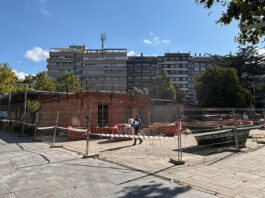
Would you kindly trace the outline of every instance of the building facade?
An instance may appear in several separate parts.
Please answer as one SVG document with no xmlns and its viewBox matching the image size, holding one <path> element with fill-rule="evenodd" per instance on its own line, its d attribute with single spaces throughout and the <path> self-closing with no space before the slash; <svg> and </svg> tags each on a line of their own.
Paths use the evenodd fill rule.
<svg viewBox="0 0 265 198">
<path fill-rule="evenodd" d="M 125 92 L 131 92 L 134 87 L 142 89 L 147 88 L 149 91 L 152 84 L 153 79 L 164 73 L 168 74 L 172 83 L 182 91 L 183 91 L 185 96 L 184 101 L 187 104 L 197 104 L 197 100 L 194 85 L 194 78 L 212 65 L 212 61 L 210 57 L 204 56 L 193 56 L 189 53 L 166 53 L 162 56 L 153 57 L 153 56 L 127 56 L 127 49 L 123 48 L 119 49 L 117 48 L 87 49 L 85 45 L 78 46 L 73 45 L 68 48 L 57 48 L 51 49 L 47 67 L 50 76 L 55 79 L 60 75 L 68 72 L 73 73 L 79 77 L 83 88 L 90 90 L 112 91 Z"/>
<path fill-rule="evenodd" d="M 184 101 L 187 104 L 197 104 L 197 100 L 196 95 L 194 84 L 194 78 L 199 74 L 203 72 L 212 65 L 210 57 L 202 56 L 193 56 L 189 53 L 165 53 L 164 57 L 159 55 L 157 65 L 158 71 L 158 75 L 165 73 L 167 73 L 171 80 L 171 82 L 183 92 L 185 96 Z"/>
<path fill-rule="evenodd" d="M 194 81 L 196 77 L 197 76 L 205 71 L 210 67 L 213 65 L 213 60 L 211 57 L 207 56 L 203 56 L 199 55 L 200 56 L 193 56 L 189 64 L 189 68 L 188 87 L 187 103 L 190 104 L 196 104 L 198 103 L 194 85 Z"/>
<path fill-rule="evenodd" d="M 131 92 L 135 86 L 136 87 L 142 89 L 146 88 L 149 90 L 152 83 L 153 79 L 157 77 L 157 59 L 156 57 L 148 56 L 143 56 L 141 53 L 141 56 L 134 56 L 128 57 L 127 68 L 127 88 L 128 92 Z"/>
<path fill-rule="evenodd" d="M 183 91 L 186 96 L 188 95 L 188 85 L 189 69 L 189 65 L 191 58 L 190 54 L 188 53 L 165 53 L 165 55 L 163 56 L 159 56 L 158 59 L 158 75 L 162 75 L 163 73 L 167 73 L 170 78 L 172 83 L 182 91 Z M 186 99 L 188 97 L 185 97 L 185 101 Z"/>
<path fill-rule="evenodd" d="M 134 95 L 123 93 L 108 93 L 92 91 L 85 92 L 79 93 L 68 96 L 60 96 L 60 98 L 56 97 L 41 100 L 40 105 L 40 109 L 39 114 L 45 116 L 45 119 L 39 119 L 39 126 L 49 126 L 55 120 L 54 111 L 60 111 L 60 118 L 59 120 L 60 126 L 66 127 L 70 124 L 75 127 L 87 127 L 87 116 L 90 115 L 90 124 L 89 122 L 91 128 L 102 127 L 112 127 L 117 124 L 126 123 L 128 122 L 128 119 L 134 117 L 135 113 L 139 115 L 142 121 L 142 125 L 146 127 L 151 125 L 151 107 L 150 96 L 142 95 Z"/>
<path fill-rule="evenodd" d="M 83 88 L 86 88 L 92 90 L 103 90 L 101 91 L 110 90 L 124 92 L 127 90 L 127 49 L 122 48 L 122 49 L 115 48 L 115 49 L 106 48 L 101 50 L 102 49 L 87 49 L 86 46 L 77 46 L 73 45 L 68 48 L 57 48 L 51 49 L 49 56 L 47 68 L 48 68 L 48 72 L 51 78 L 56 78 L 60 75 L 68 72 L 73 73 L 79 77 Z"/>
</svg>

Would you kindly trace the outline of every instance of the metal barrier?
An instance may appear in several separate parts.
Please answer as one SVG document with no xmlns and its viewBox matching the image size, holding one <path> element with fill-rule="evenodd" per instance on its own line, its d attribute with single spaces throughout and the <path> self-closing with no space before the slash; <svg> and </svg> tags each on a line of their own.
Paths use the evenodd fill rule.
<svg viewBox="0 0 265 198">
<path fill-rule="evenodd" d="M 149 111 L 133 112 L 128 111 L 120 112 L 113 109 L 108 109 L 104 106 L 99 108 L 89 108 L 83 111 L 60 111 L 41 112 L 37 113 L 29 119 L 24 119 L 29 122 L 14 120 L 4 120 L 11 125 L 10 129 L 25 127 L 25 135 L 32 135 L 35 140 L 41 140 L 50 142 L 51 147 L 63 146 L 67 148 L 78 152 L 83 153 L 84 157 L 97 157 L 99 153 L 101 157 L 114 159 L 119 162 L 128 161 L 138 161 L 144 164 L 145 160 L 153 160 L 157 163 L 162 163 L 168 160 L 175 164 L 192 163 L 200 161 L 219 159 L 241 149 L 249 149 L 256 148 L 257 144 L 251 143 L 248 139 L 249 131 L 255 129 L 260 129 L 262 125 L 244 127 L 240 126 L 229 126 L 216 124 L 212 126 L 204 125 L 199 121 L 195 122 L 183 123 L 179 121 L 172 123 L 151 123 L 148 119 Z M 143 127 L 140 135 L 134 135 L 130 125 L 126 124 L 128 118 L 132 117 L 135 113 L 139 114 L 142 119 Z M 133 145 L 133 139 L 140 138 L 144 140 L 142 144 Z M 122 123 L 118 125 L 108 127 L 109 123 Z M 23 135 L 21 131 L 17 131 Z M 27 132 L 31 130 L 30 134 Z"/>
</svg>

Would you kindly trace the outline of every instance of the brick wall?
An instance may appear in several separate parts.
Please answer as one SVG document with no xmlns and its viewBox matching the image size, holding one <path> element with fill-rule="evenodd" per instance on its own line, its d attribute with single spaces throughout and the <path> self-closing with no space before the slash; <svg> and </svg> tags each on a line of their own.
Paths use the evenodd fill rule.
<svg viewBox="0 0 265 198">
<path fill-rule="evenodd" d="M 40 116 L 46 117 L 44 119 L 40 119 L 39 124 L 43 126 L 53 124 L 56 118 L 56 112 L 60 110 L 59 117 L 59 126 L 68 126 L 71 122 L 71 125 L 78 127 L 86 127 L 88 123 L 86 118 L 89 114 L 90 110 L 90 126 L 95 128 L 98 124 L 98 105 L 108 105 L 108 120 L 107 125 L 112 126 L 118 123 L 127 123 L 128 118 L 140 113 L 140 117 L 143 121 L 143 126 L 149 126 L 151 122 L 151 105 L 149 96 L 139 95 L 135 95 L 116 93 L 92 92 L 88 92 L 86 93 L 81 93 L 67 96 L 53 97 L 49 99 L 45 99 L 41 101 Z M 128 114 L 128 109 L 130 110 Z"/>
</svg>

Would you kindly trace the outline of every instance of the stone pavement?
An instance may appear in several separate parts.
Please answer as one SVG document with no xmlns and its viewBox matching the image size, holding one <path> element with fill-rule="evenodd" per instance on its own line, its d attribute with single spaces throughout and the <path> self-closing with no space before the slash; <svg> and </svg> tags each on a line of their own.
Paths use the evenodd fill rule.
<svg viewBox="0 0 265 198">
<path fill-rule="evenodd" d="M 265 197 L 265 146 L 261 144 L 258 144 L 250 139 L 249 140 L 254 148 L 237 153 L 230 152 L 225 154 L 221 153 L 219 157 L 214 159 L 203 162 L 190 163 L 180 166 L 173 166 L 166 161 L 165 158 L 159 158 L 156 156 L 149 156 L 147 157 L 142 154 L 143 153 L 146 141 L 142 144 L 131 148 L 136 152 L 129 152 L 128 147 L 124 146 L 120 148 L 112 148 L 105 150 L 100 150 L 100 154 L 103 158 L 131 167 L 137 168 L 144 172 L 146 172 L 166 178 L 170 179 L 175 182 L 187 184 L 194 188 L 222 197 L 244 197 L 248 198 Z M 69 142 L 63 144 L 69 148 L 80 152 L 84 152 L 85 141 L 79 141 L 75 142 Z M 265 130 L 256 130 L 251 134 L 254 136 L 265 137 Z M 127 148 L 127 154 L 120 151 Z"/>
<path fill-rule="evenodd" d="M 162 179 L 153 175 L 130 169 L 130 168 L 98 159 L 81 159 L 81 156 L 71 151 L 66 150 L 62 148 L 55 148 L 51 149 L 48 144 L 32 142 L 30 139 L 18 137 L 5 132 L 0 132 L 0 197 L 21 197 L 25 198 L 44 197 L 120 197 L 178 197 L 183 198 L 196 197 L 216 197 L 193 189 L 188 185 L 181 185 L 169 180 Z"/>
</svg>

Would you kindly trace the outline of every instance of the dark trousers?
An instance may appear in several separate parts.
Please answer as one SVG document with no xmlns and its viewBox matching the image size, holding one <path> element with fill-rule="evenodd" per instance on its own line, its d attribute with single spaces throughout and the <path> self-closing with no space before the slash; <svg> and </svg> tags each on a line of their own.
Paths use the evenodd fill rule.
<svg viewBox="0 0 265 198">
<path fill-rule="evenodd" d="M 135 137 L 134 139 L 134 143 L 135 145 L 138 138 L 141 143 L 142 139 L 139 137 Z M 133 130 L 135 131 L 135 135 L 140 135 L 140 130 Z"/>
</svg>

